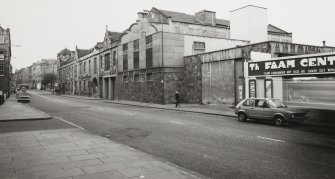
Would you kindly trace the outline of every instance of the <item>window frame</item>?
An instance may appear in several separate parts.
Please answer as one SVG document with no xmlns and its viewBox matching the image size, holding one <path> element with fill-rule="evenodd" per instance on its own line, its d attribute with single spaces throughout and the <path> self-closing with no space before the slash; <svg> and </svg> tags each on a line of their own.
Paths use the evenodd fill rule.
<svg viewBox="0 0 335 179">
<path fill-rule="evenodd" d="M 1 64 L 0 63 L 0 76 L 5 76 L 5 65 Z M 1 69 L 2 66 L 2 70 Z M 1 72 L 2 71 L 2 74 Z"/>
</svg>

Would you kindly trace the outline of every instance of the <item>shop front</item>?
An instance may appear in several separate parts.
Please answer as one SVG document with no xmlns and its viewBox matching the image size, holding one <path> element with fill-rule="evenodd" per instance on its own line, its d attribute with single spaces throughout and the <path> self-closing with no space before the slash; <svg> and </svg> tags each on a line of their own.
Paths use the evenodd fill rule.
<svg viewBox="0 0 335 179">
<path fill-rule="evenodd" d="M 263 61 L 250 61 L 245 63 L 247 71 L 245 74 L 246 97 L 274 98 L 278 98 L 284 101 L 294 103 L 303 103 L 315 105 L 331 105 L 335 104 L 335 52 L 330 53 L 324 53 L 294 56 L 271 59 Z"/>
</svg>

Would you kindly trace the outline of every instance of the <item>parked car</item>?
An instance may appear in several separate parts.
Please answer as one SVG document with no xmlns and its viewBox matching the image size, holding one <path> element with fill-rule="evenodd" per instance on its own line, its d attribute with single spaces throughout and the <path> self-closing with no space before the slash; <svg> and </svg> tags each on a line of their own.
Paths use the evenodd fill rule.
<svg viewBox="0 0 335 179">
<path fill-rule="evenodd" d="M 266 98 L 247 98 L 242 101 L 237 105 L 235 110 L 235 114 L 237 114 L 238 120 L 242 122 L 246 121 L 248 119 L 262 120 L 273 121 L 276 126 L 281 126 L 287 123 L 291 123 L 300 124 L 311 116 L 309 110 L 289 107 L 283 104 L 283 103 L 280 99 Z"/>
<path fill-rule="evenodd" d="M 22 91 L 18 93 L 17 97 L 17 101 L 20 102 L 30 102 L 30 94 L 26 92 L 22 92 Z"/>
</svg>

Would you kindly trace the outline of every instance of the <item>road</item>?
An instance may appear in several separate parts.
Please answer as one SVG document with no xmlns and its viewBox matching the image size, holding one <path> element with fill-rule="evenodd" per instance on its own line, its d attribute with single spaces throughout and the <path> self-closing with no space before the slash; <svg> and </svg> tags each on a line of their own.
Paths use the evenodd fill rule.
<svg viewBox="0 0 335 179">
<path fill-rule="evenodd" d="M 31 97 L 32 101 L 29 105 L 54 116 L 59 119 L 66 120 L 91 132 L 111 139 L 115 141 L 176 164 L 190 170 L 195 171 L 212 178 L 335 178 L 335 141 L 332 137 L 300 130 L 290 127 L 279 128 L 269 124 L 263 124 L 251 122 L 244 123 L 238 122 L 235 118 L 201 114 L 181 112 L 166 110 L 105 103 L 97 100 L 84 100 L 52 95 L 35 93 Z"/>
</svg>

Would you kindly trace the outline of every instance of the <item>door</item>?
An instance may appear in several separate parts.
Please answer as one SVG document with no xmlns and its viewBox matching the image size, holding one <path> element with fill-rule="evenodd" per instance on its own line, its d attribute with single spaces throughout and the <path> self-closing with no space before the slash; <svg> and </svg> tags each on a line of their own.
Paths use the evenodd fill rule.
<svg viewBox="0 0 335 179">
<path fill-rule="evenodd" d="M 255 105 L 254 112 L 255 118 L 259 119 L 268 120 L 272 120 L 272 111 L 267 102 L 265 99 L 258 99 L 260 100 L 255 100 Z"/>
</svg>

